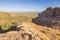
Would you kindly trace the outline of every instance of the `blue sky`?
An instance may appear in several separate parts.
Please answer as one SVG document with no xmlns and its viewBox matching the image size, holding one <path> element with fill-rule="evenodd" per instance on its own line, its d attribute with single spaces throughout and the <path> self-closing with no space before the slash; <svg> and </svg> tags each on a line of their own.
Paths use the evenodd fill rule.
<svg viewBox="0 0 60 40">
<path fill-rule="evenodd" d="M 60 0 L 0 0 L 0 11 L 42 11 L 46 9 L 48 7 L 60 7 Z"/>
</svg>

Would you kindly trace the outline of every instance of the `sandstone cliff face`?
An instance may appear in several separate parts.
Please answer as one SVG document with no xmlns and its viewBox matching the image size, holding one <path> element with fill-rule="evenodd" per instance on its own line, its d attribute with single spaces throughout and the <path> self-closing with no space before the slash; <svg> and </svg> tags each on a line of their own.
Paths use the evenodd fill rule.
<svg viewBox="0 0 60 40">
<path fill-rule="evenodd" d="M 32 21 L 35 23 L 40 25 L 49 26 L 49 27 L 52 26 L 60 26 L 59 24 L 60 16 L 60 8 L 56 7 L 57 8 L 52 8 L 50 7 L 48 8 L 44 11 L 37 16 L 39 17 L 37 17 Z"/>
</svg>

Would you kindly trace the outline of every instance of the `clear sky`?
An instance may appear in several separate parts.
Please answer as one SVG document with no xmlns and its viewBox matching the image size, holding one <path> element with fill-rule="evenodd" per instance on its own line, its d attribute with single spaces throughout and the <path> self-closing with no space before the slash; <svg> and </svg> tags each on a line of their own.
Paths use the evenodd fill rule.
<svg viewBox="0 0 60 40">
<path fill-rule="evenodd" d="M 0 11 L 41 11 L 47 8 L 48 7 L 60 7 L 60 0 L 0 0 Z"/>
</svg>

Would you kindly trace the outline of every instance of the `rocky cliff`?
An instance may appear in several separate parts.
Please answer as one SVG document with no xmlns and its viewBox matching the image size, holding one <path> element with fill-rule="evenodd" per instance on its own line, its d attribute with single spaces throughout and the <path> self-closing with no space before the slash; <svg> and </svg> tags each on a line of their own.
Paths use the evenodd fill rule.
<svg viewBox="0 0 60 40">
<path fill-rule="evenodd" d="M 33 20 L 34 23 L 45 26 L 51 27 L 56 26 L 60 26 L 59 23 L 60 25 L 60 8 L 59 7 L 53 8 L 50 7 L 48 8 L 39 14 L 37 15 L 39 16 L 34 19 Z"/>
</svg>

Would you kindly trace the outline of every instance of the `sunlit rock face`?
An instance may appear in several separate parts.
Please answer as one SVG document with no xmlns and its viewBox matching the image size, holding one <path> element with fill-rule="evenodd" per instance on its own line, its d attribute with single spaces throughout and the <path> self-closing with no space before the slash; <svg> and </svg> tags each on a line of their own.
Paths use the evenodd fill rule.
<svg viewBox="0 0 60 40">
<path fill-rule="evenodd" d="M 33 22 L 40 25 L 49 26 L 55 26 L 59 23 L 60 17 L 60 8 L 58 7 L 54 8 L 50 7 L 48 8 L 41 13 L 37 15 L 39 16 L 34 19 L 33 18 Z M 60 26 L 59 24 L 58 26 Z"/>
</svg>

